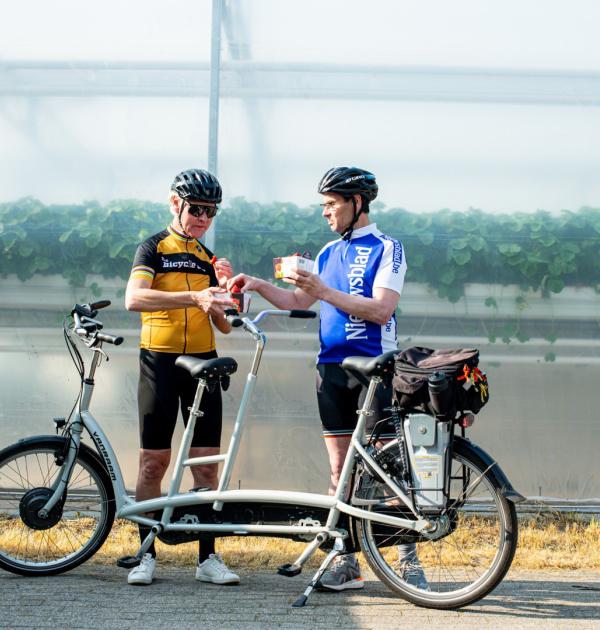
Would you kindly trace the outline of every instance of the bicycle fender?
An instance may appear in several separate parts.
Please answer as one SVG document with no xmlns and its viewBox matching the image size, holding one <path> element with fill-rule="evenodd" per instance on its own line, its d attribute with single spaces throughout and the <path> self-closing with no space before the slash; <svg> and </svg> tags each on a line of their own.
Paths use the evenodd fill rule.
<svg viewBox="0 0 600 630">
<path fill-rule="evenodd" d="M 489 454 L 476 444 L 465 438 L 458 436 L 454 436 L 453 447 L 456 452 L 469 458 L 483 470 L 487 470 L 495 486 L 506 499 L 514 503 L 518 503 L 526 500 L 526 498 L 514 489 L 511 483 L 499 465 Z"/>
<path fill-rule="evenodd" d="M 49 443 L 47 442 L 55 443 L 57 450 L 64 447 L 68 438 L 64 436 L 51 434 L 47 435 L 38 435 L 21 439 L 7 448 L 18 445 L 31 445 L 39 442 Z M 92 458 L 106 471 L 106 465 L 100 456 L 97 451 L 80 441 L 79 450 L 84 451 Z"/>
</svg>

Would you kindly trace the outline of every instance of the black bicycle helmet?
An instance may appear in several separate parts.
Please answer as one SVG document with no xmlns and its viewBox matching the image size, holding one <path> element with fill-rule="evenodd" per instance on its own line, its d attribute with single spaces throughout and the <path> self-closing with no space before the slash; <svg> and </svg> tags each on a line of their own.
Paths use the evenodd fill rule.
<svg viewBox="0 0 600 630">
<path fill-rule="evenodd" d="M 341 234 L 344 240 L 351 240 L 354 227 L 361 214 L 369 212 L 369 203 L 377 197 L 378 191 L 378 186 L 374 175 L 368 171 L 355 167 L 334 167 L 327 171 L 319 183 L 318 190 L 319 194 L 336 193 L 347 199 L 352 199 L 354 210 L 352 221 Z M 359 194 L 362 199 L 361 209 L 357 210 L 357 205 L 354 195 Z"/>
<path fill-rule="evenodd" d="M 189 199 L 217 204 L 222 202 L 222 189 L 216 177 L 207 171 L 200 169 L 191 169 L 180 172 L 175 178 L 171 186 L 171 190 L 177 193 L 180 198 L 185 200 Z"/>
<path fill-rule="evenodd" d="M 318 192 L 322 194 L 333 192 L 348 197 L 357 194 L 361 195 L 367 203 L 373 201 L 377 196 L 378 192 L 378 188 L 375 177 L 371 172 L 355 167 L 334 167 L 326 172 L 319 183 Z"/>
</svg>

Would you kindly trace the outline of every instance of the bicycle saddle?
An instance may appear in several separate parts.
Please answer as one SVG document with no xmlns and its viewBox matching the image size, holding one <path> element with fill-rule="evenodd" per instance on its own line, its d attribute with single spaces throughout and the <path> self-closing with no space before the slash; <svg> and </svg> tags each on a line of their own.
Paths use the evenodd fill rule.
<svg viewBox="0 0 600 630">
<path fill-rule="evenodd" d="M 237 363 L 233 358 L 225 357 L 220 357 L 206 360 L 188 356 L 180 356 L 175 360 L 175 365 L 187 370 L 195 378 L 207 380 L 214 380 L 235 373 L 238 367 Z"/>
<path fill-rule="evenodd" d="M 393 373 L 395 362 L 394 358 L 398 351 L 394 350 L 375 357 L 366 357 L 354 356 L 345 358 L 341 365 L 345 369 L 357 372 L 367 377 L 388 375 Z"/>
</svg>

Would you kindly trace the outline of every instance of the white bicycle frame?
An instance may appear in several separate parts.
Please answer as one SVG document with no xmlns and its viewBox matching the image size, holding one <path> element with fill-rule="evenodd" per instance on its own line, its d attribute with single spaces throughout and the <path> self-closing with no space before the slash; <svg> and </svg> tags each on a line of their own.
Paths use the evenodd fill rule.
<svg viewBox="0 0 600 630">
<path fill-rule="evenodd" d="M 341 513 L 354 517 L 426 534 L 432 527 L 430 521 L 420 517 L 411 499 L 381 468 L 365 448 L 367 442 L 365 428 L 377 386 L 382 380 L 378 377 L 371 377 L 369 387 L 346 455 L 337 489 L 334 495 L 259 489 L 229 490 L 229 482 L 242 437 L 248 409 L 256 383 L 257 375 L 266 338 L 257 325 L 266 316 L 290 316 L 291 311 L 268 310 L 260 312 L 254 320 L 243 318 L 243 326 L 256 340 L 256 352 L 246 382 L 228 449 L 224 454 L 192 458 L 188 456 L 196 422 L 201 419 L 200 402 L 207 382 L 200 378 L 188 422 L 180 444 L 173 473 L 166 496 L 149 500 L 135 501 L 128 496 L 117 458 L 108 438 L 89 409 L 94 387 L 94 376 L 102 354 L 101 344 L 93 348 L 94 354 L 88 374 L 84 380 L 80 407 L 71 425 L 71 443 L 62 472 L 53 487 L 54 493 L 43 509 L 48 513 L 60 498 L 68 481 L 84 427 L 92 437 L 111 478 L 116 502 L 116 516 L 149 526 L 154 533 L 181 531 L 227 533 L 238 535 L 325 535 L 318 544 L 316 540 L 310 546 L 316 546 L 327 537 L 344 538 L 348 533 L 336 527 Z M 210 524 L 170 521 L 175 508 L 212 503 L 213 510 L 220 511 L 228 502 L 283 504 L 329 509 L 326 524 L 281 525 L 252 523 L 239 524 L 233 523 Z M 351 478 L 357 456 L 379 475 L 394 495 L 402 501 L 414 515 L 415 519 L 400 518 L 356 507 L 345 500 L 347 486 Z M 181 492 L 180 485 L 185 467 L 223 462 L 217 490 Z M 149 518 L 146 514 L 162 510 L 160 520 Z M 141 550 L 150 546 L 154 536 L 145 540 Z"/>
</svg>

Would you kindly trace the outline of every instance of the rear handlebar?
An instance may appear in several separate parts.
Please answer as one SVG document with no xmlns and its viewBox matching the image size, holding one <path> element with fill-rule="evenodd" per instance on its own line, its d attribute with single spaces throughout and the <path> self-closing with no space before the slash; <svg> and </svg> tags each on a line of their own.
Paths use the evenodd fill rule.
<svg viewBox="0 0 600 630">
<path fill-rule="evenodd" d="M 269 309 L 259 312 L 253 320 L 241 317 L 236 309 L 226 309 L 226 320 L 234 327 L 243 327 L 253 334 L 258 332 L 257 324 L 267 317 L 274 316 L 308 319 L 313 319 L 317 315 L 315 311 L 309 310 L 293 309 L 289 310 Z"/>
</svg>

